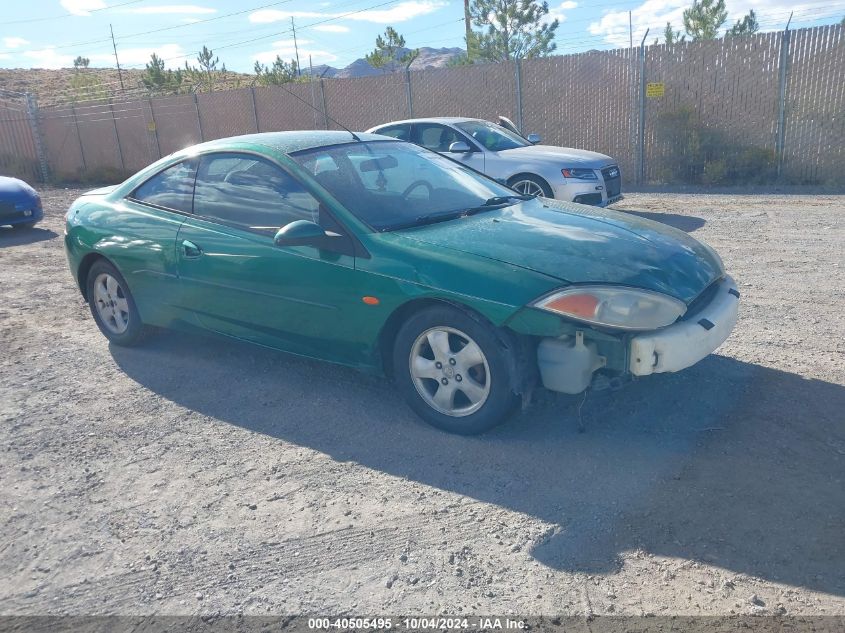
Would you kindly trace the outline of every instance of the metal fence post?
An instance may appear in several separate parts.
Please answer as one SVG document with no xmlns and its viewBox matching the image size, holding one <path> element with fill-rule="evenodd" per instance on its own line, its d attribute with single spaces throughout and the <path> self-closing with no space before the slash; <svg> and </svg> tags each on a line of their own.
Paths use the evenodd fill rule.
<svg viewBox="0 0 845 633">
<path fill-rule="evenodd" d="M 516 113 L 517 125 L 521 133 L 524 129 L 523 112 L 522 92 L 521 69 L 521 59 L 515 59 L 515 76 L 516 98 Z"/>
<path fill-rule="evenodd" d="M 42 182 L 48 182 L 49 177 L 47 160 L 43 140 L 39 123 L 39 116 L 36 99 L 31 93 L 26 93 L 25 97 L 26 103 L 27 118 L 31 131 L 39 164 L 39 168 Z"/>
<path fill-rule="evenodd" d="M 201 141 L 205 141 L 200 112 L 199 110 L 197 93 L 193 93 L 194 102 L 197 118 L 197 123 Z"/>
<path fill-rule="evenodd" d="M 408 106 L 408 110 L 409 114 L 408 118 L 413 118 L 413 103 L 411 81 L 411 74 L 409 68 L 406 67 L 405 71 L 406 79 L 406 86 Z"/>
<path fill-rule="evenodd" d="M 638 149 L 638 163 L 637 184 L 642 185 L 644 180 L 645 164 L 644 142 L 645 128 L 645 106 L 646 84 L 645 61 L 645 41 L 648 35 L 649 29 L 647 29 L 640 46 L 640 84 L 639 107 Z"/>
<path fill-rule="evenodd" d="M 75 127 L 78 142 L 82 164 L 83 171 L 87 173 L 87 162 L 85 156 L 84 148 L 81 140 L 81 136 L 79 127 L 78 120 L 76 113 L 75 107 L 72 103 L 71 109 Z"/>
<path fill-rule="evenodd" d="M 125 175 L 126 170 L 123 152 L 115 116 L 113 105 L 111 98 L 109 98 L 109 107 L 113 122 L 113 126 L 115 137 L 116 144 L 119 156 L 121 168 L 121 172 Z"/>
<path fill-rule="evenodd" d="M 161 158 L 162 154 L 157 129 L 157 124 L 154 110 L 151 97 L 149 100 L 148 98 L 148 103 L 150 111 L 150 123 L 148 126 L 148 131 L 152 132 L 154 136 L 156 147 L 157 154 L 157 158 Z"/>
<path fill-rule="evenodd" d="M 251 85 L 250 89 L 252 104 L 252 108 L 254 120 L 255 130 L 256 132 L 260 132 L 259 120 L 256 100 L 255 93 L 255 87 Z"/>
<path fill-rule="evenodd" d="M 778 108 L 778 116 L 776 138 L 776 156 L 777 174 L 778 178 L 781 176 L 783 161 L 785 134 L 785 108 L 786 86 L 789 58 L 789 52 L 790 36 L 789 25 L 792 17 L 790 14 L 790 22 L 788 22 L 782 36 L 781 41 L 779 63 L 779 85 Z"/>
<path fill-rule="evenodd" d="M 324 81 L 321 75 L 320 82 L 320 89 L 322 105 L 323 108 L 324 122 L 325 129 L 328 130 L 329 128 L 328 116 L 327 112 L 326 99 L 324 87 Z"/>
</svg>

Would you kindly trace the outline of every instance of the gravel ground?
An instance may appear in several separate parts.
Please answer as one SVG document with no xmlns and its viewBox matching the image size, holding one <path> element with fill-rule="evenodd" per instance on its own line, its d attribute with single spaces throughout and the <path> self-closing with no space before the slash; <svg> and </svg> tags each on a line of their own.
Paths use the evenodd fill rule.
<svg viewBox="0 0 845 633">
<path fill-rule="evenodd" d="M 845 614 L 845 198 L 839 196 L 632 194 L 618 206 L 691 232 L 717 248 L 743 291 L 740 325 L 719 352 L 683 373 L 642 379 L 616 392 L 592 393 L 586 398 L 547 395 L 507 425 L 476 439 L 448 436 L 420 423 L 387 384 L 354 371 L 235 343 L 163 332 L 138 349 L 111 348 L 99 333 L 70 277 L 62 249 L 62 214 L 79 190 L 45 189 L 46 220 L 34 230 L 0 232 L 0 614 L 151 614 L 239 613 L 396 614 Z"/>
</svg>

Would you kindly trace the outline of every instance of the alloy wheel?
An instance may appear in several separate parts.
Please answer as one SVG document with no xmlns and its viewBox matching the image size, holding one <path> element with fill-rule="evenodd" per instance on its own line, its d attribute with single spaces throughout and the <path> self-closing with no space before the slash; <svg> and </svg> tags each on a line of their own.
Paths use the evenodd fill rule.
<svg viewBox="0 0 845 633">
<path fill-rule="evenodd" d="M 524 195 L 529 195 L 537 197 L 545 197 L 545 193 L 542 187 L 536 182 L 532 180 L 525 179 L 513 183 L 512 188 L 513 189 Z"/>
<path fill-rule="evenodd" d="M 491 382 L 488 362 L 480 346 L 464 332 L 451 327 L 435 327 L 425 331 L 418 336 L 411 349 L 409 360 L 410 374 L 417 392 L 430 407 L 443 414 L 454 417 L 462 417 L 472 414 L 482 407 L 490 395 Z"/>
<path fill-rule="evenodd" d="M 93 285 L 95 306 L 101 321 L 108 330 L 115 334 L 123 334 L 129 326 L 130 313 L 126 295 L 118 280 L 108 273 L 101 273 L 96 278 Z"/>
</svg>

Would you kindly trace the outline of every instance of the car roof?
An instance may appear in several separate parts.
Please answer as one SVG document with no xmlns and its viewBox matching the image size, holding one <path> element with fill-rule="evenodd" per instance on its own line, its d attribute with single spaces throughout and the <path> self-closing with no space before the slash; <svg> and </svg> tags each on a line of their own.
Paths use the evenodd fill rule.
<svg viewBox="0 0 845 633">
<path fill-rule="evenodd" d="M 473 121 L 484 121 L 481 119 L 470 117 L 429 117 L 427 118 L 418 118 L 394 121 L 387 123 L 377 125 L 370 129 L 380 128 L 386 126 L 393 125 L 417 123 L 437 123 L 452 124 Z"/>
<path fill-rule="evenodd" d="M 246 145 L 260 146 L 280 153 L 289 154 L 294 152 L 328 146 L 357 142 L 349 132 L 334 130 L 303 130 L 259 133 L 228 137 L 199 144 L 186 149 L 192 151 L 200 151 L 234 149 L 241 149 Z M 362 132 L 355 132 L 356 136 L 362 141 L 395 140 L 389 137 Z"/>
</svg>

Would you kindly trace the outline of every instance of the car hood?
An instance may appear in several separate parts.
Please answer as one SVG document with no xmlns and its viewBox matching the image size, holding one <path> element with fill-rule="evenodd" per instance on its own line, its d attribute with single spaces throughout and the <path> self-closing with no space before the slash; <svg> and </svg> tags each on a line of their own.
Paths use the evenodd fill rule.
<svg viewBox="0 0 845 633">
<path fill-rule="evenodd" d="M 606 283 L 642 288 L 673 296 L 689 304 L 709 285 L 724 274 L 721 262 L 713 250 L 679 230 L 626 213 L 550 200 L 532 200 L 504 208 L 454 220 L 400 231 L 395 234 L 436 247 L 447 248 L 525 268 L 556 278 L 565 283 Z"/>
<path fill-rule="evenodd" d="M 500 156 L 523 160 L 537 159 L 554 161 L 564 167 L 580 166 L 590 168 L 601 168 L 616 162 L 607 155 L 585 150 L 544 145 L 531 145 L 533 146 L 522 147 L 500 151 Z"/>
</svg>

